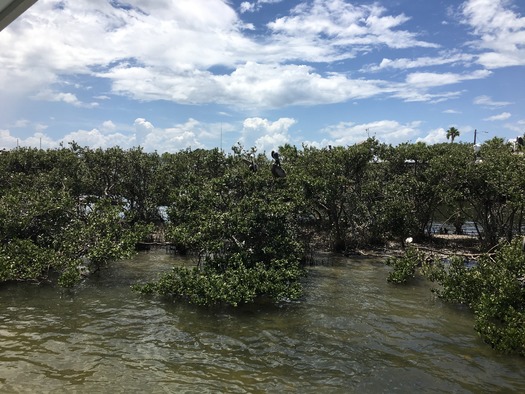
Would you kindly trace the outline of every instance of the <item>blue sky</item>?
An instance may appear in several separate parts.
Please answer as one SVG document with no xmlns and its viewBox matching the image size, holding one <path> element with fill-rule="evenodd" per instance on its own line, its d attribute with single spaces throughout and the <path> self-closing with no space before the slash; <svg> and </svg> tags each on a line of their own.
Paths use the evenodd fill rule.
<svg viewBox="0 0 525 394">
<path fill-rule="evenodd" d="M 146 151 L 175 152 L 181 149 L 222 147 L 227 153 L 236 142 L 268 152 L 285 143 L 301 146 L 351 145 L 372 136 L 388 144 L 422 141 L 432 144 L 446 141 L 446 130 L 453 126 L 460 130 L 459 141 L 473 142 L 475 128 L 479 142 L 495 137 L 510 139 L 525 133 L 525 2 L 521 0 L 385 0 L 375 1 L 313 0 L 263 0 L 241 1 L 215 0 L 69 0 L 40 0 L 0 34 L 0 149 L 21 146 L 53 148 L 73 140 L 83 146 L 128 148 L 141 145 Z"/>
</svg>

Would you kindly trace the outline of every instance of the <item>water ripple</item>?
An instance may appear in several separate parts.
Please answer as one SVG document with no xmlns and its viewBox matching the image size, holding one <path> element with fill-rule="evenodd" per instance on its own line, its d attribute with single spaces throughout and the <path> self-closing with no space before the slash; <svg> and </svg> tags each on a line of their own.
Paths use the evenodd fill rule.
<svg viewBox="0 0 525 394">
<path fill-rule="evenodd" d="M 331 266 L 314 267 L 306 283 L 306 298 L 298 303 L 269 306 L 248 306 L 235 311 L 202 309 L 139 296 L 129 290 L 130 279 L 135 277 L 134 270 L 154 273 L 165 269 L 166 260 L 155 255 L 142 255 L 137 259 L 117 265 L 110 275 L 88 282 L 74 294 L 62 293 L 55 288 L 19 285 L 0 288 L 0 392 L 25 392 L 82 393 L 105 392 L 219 392 L 242 393 L 275 392 L 329 393 L 368 392 L 442 392 L 525 391 L 525 360 L 500 356 L 481 342 L 472 329 L 472 316 L 466 311 L 443 305 L 430 294 L 427 283 L 419 283 L 404 288 L 386 284 L 386 270 L 383 265 L 361 260 L 338 260 Z"/>
</svg>

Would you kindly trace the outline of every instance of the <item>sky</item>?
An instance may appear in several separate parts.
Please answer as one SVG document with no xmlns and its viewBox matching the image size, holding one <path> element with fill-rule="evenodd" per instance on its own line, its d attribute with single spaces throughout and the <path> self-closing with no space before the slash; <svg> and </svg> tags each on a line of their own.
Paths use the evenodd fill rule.
<svg viewBox="0 0 525 394">
<path fill-rule="evenodd" d="M 320 147 L 353 145 L 371 137 L 388 144 L 423 142 L 430 144 L 446 142 L 446 130 L 453 126 L 460 131 L 459 142 L 482 142 L 495 137 L 512 139 L 525 133 L 525 0 L 360 0 L 128 0 L 40 0 L 0 33 L 0 150 L 28 146 L 47 149 L 73 142 L 93 148 L 119 146 L 125 149 L 140 146 L 147 152 L 176 152 L 182 149 L 219 148 L 228 153 L 237 143 L 266 153 L 285 144 Z"/>
</svg>

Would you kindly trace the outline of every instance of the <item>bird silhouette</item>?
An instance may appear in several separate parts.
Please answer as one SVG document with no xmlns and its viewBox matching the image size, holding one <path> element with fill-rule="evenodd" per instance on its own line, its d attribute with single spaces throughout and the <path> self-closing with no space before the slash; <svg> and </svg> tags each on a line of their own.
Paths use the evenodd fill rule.
<svg viewBox="0 0 525 394">
<path fill-rule="evenodd" d="M 272 175 L 276 178 L 284 178 L 286 175 L 285 171 L 281 168 L 281 165 L 279 153 L 275 151 L 271 151 L 271 155 L 274 160 L 274 164 L 273 162 L 271 169 Z"/>
<path fill-rule="evenodd" d="M 280 166 L 280 160 L 279 153 L 272 150 L 271 155 L 274 160 L 275 160 L 275 164 L 279 166 Z"/>
</svg>

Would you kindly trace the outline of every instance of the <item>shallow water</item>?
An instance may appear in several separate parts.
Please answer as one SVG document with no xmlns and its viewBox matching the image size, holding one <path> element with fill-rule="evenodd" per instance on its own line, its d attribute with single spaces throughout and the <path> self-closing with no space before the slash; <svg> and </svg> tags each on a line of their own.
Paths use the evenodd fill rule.
<svg viewBox="0 0 525 394">
<path fill-rule="evenodd" d="M 184 263 L 160 250 L 141 254 L 130 260 L 115 263 L 98 277 L 92 277 L 77 290 L 70 292 L 47 286 L 22 284 L 0 286 L 0 392 L 51 392 L 55 393 L 134 392 L 162 393 L 167 392 L 226 392 L 230 393 L 289 392 L 311 393 L 414 392 L 525 392 L 525 359 L 498 354 L 479 340 L 473 329 L 473 320 L 469 311 L 444 304 L 430 293 L 428 283 L 422 281 L 407 287 L 394 286 L 385 282 L 389 269 L 377 260 L 358 258 L 343 259 L 325 256 L 325 264 L 310 268 L 310 275 L 306 280 L 304 300 L 277 306 L 245 306 L 238 310 L 198 308 L 133 293 L 129 286 L 137 280 L 152 278 L 175 263 Z"/>
</svg>

